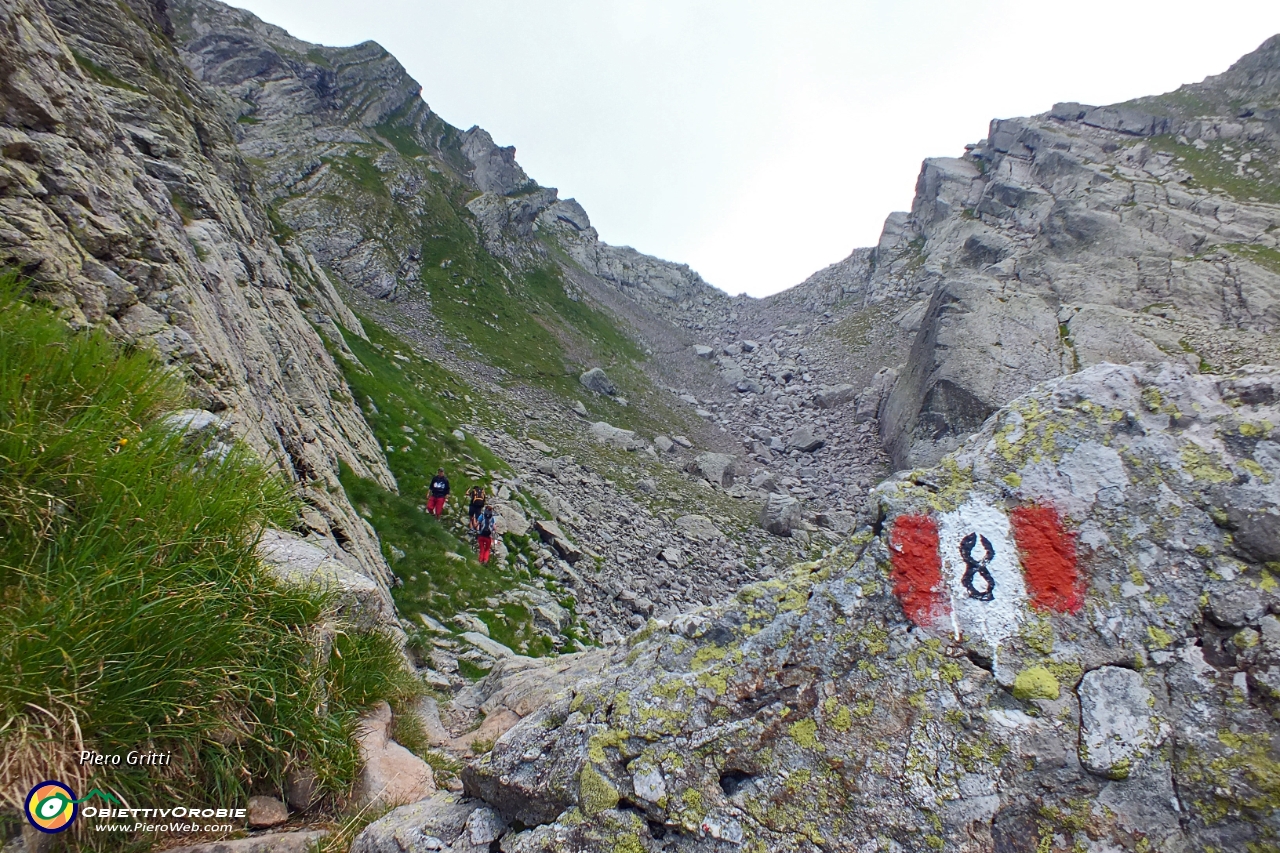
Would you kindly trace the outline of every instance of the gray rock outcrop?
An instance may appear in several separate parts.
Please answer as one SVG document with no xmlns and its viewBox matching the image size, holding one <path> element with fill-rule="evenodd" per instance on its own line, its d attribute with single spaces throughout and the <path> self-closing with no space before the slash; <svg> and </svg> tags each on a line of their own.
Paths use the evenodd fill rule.
<svg viewBox="0 0 1280 853">
<path fill-rule="evenodd" d="M 1107 108 L 1065 104 L 1037 117 L 992 121 L 988 138 L 969 147 L 962 158 L 927 159 L 920 174 L 911 212 L 889 217 L 865 290 L 868 299 L 927 296 L 911 356 L 881 410 L 881 432 L 897 468 L 931 463 L 964 440 L 996 408 L 1042 380 L 1103 362 L 1182 361 L 1195 369 L 1280 361 L 1280 268 L 1275 259 L 1279 176 L 1274 169 L 1280 134 L 1274 109 L 1239 109 L 1239 102 L 1273 103 L 1279 92 L 1280 38 L 1272 38 L 1223 74 L 1169 94 Z"/>
<path fill-rule="evenodd" d="M 517 725 L 463 775 L 467 790 L 526 828 L 505 837 L 502 846 L 515 851 L 614 850 L 620 837 L 634 850 L 813 849 L 816 833 L 830 849 L 1001 850 L 1100 845 L 1115 849 L 1246 849 L 1274 832 L 1273 785 L 1260 774 L 1280 739 L 1267 679 L 1280 660 L 1268 619 L 1225 630 L 1203 619 L 1204 602 L 1234 590 L 1254 591 L 1270 609 L 1280 601 L 1266 564 L 1237 555 L 1223 506 L 1280 514 L 1280 373 L 1262 369 L 1221 376 L 1196 375 L 1184 365 L 1142 367 L 1096 366 L 1039 387 L 1000 411 L 938 467 L 888 481 L 873 491 L 856 532 L 831 558 L 794 567 L 788 577 L 745 588 L 726 603 L 667 622 L 653 622 L 616 651 L 609 670 Z M 926 575 L 940 561 L 940 581 Z"/>
</svg>

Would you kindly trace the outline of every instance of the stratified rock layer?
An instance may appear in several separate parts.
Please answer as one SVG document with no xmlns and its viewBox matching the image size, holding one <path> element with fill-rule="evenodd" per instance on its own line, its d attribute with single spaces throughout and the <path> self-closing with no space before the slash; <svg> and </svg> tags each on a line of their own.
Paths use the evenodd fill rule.
<svg viewBox="0 0 1280 853">
<path fill-rule="evenodd" d="M 1066 849 L 1238 850 L 1271 843 L 1280 827 L 1277 776 L 1280 624 L 1266 612 L 1280 608 L 1280 538 L 1280 372 L 1260 369 L 1213 377 L 1170 364 L 1145 367 L 1098 366 L 1044 385 L 1006 407 L 937 468 L 907 473 L 876 488 L 850 541 L 829 560 L 796 566 L 789 577 L 744 588 L 727 603 L 634 634 L 601 676 L 514 727 L 464 776 L 467 790 L 530 829 L 503 838 L 503 850 L 721 850 L 845 850 L 964 851 Z M 937 606 L 907 619 L 900 601 L 904 518 L 933 533 L 943 575 L 931 590 Z M 959 577 L 968 561 L 990 570 L 991 585 Z"/>
<path fill-rule="evenodd" d="M 373 532 L 348 504 L 337 477 L 340 462 L 392 489 L 396 484 L 316 326 L 332 330 L 334 319 L 359 330 L 320 268 L 303 253 L 287 260 L 276 242 L 229 127 L 169 46 L 165 34 L 172 29 L 163 4 L 15 0 L 0 7 L 0 262 L 30 276 L 37 296 L 55 304 L 73 326 L 101 325 L 124 340 L 151 347 L 186 374 L 199 405 L 229 421 L 235 433 L 294 480 L 309 507 L 303 518 L 352 568 L 386 585 L 390 576 Z"/>
</svg>

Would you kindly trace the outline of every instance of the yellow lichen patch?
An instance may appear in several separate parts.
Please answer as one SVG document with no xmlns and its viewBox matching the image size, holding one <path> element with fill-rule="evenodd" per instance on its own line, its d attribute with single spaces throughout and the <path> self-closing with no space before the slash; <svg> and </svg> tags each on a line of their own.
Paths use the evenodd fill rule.
<svg viewBox="0 0 1280 853">
<path fill-rule="evenodd" d="M 728 649 L 713 644 L 709 644 L 700 648 L 694 655 L 691 662 L 691 667 L 695 672 L 709 667 L 712 663 L 720 661 L 724 659 L 728 653 Z"/>
<path fill-rule="evenodd" d="M 703 799 L 701 791 L 694 788 L 688 788 L 681 794 L 681 799 L 686 809 L 700 816 L 702 811 Z"/>
<path fill-rule="evenodd" d="M 574 697 L 570 704 L 569 708 L 570 712 L 576 712 L 583 708 L 587 704 L 588 696 L 587 692 L 579 692 Z M 590 708 L 587 708 L 586 713 L 590 713 Z"/>
<path fill-rule="evenodd" d="M 698 684 L 711 690 L 718 696 L 722 696 L 727 690 L 727 678 L 718 670 L 709 670 L 698 675 L 696 679 Z"/>
<path fill-rule="evenodd" d="M 1213 483 L 1225 483 L 1234 479 L 1234 475 L 1227 469 L 1221 465 L 1208 453 L 1193 443 L 1188 442 L 1181 448 L 1179 455 L 1183 470 L 1197 480 L 1207 481 Z"/>
<path fill-rule="evenodd" d="M 603 764 L 607 760 L 604 750 L 611 747 L 615 748 L 626 742 L 631 737 L 628 731 L 621 729 L 610 729 L 590 737 L 588 743 L 588 755 L 592 761 Z"/>
<path fill-rule="evenodd" d="M 1265 420 L 1259 424 L 1247 422 L 1243 422 L 1239 425 L 1238 430 L 1241 435 L 1248 438 L 1264 438 L 1269 435 L 1273 427 L 1270 422 Z"/>
<path fill-rule="evenodd" d="M 1054 645 L 1054 637 L 1052 625 L 1048 619 L 1041 616 L 1034 615 L 1023 623 L 1020 629 L 1020 634 L 1026 641 L 1028 646 L 1043 655 L 1048 655 L 1052 653 Z M 1143 584 L 1139 581 L 1134 581 L 1138 586 Z"/>
<path fill-rule="evenodd" d="M 1049 670 L 1059 682 L 1073 685 L 1079 682 L 1084 673 L 1083 667 L 1078 663 L 1071 661 L 1050 661 L 1045 664 L 1045 668 Z"/>
<path fill-rule="evenodd" d="M 840 706 L 831 721 L 831 726 L 839 732 L 846 732 L 850 730 L 852 726 L 852 715 L 849 707 Z"/>
<path fill-rule="evenodd" d="M 810 749 L 819 749 L 821 745 L 816 735 L 817 729 L 816 723 L 811 717 L 797 721 L 789 727 L 789 732 L 793 740 L 801 746 Z"/>
<path fill-rule="evenodd" d="M 1237 462 L 1237 465 L 1249 474 L 1265 484 L 1270 484 L 1272 478 L 1260 464 L 1251 459 L 1242 459 Z"/>
<path fill-rule="evenodd" d="M 938 490 L 928 496 L 928 502 L 938 512 L 951 512 L 964 503 L 973 487 L 972 471 L 960 468 L 959 464 L 951 456 L 944 458 L 935 471 L 937 475 L 932 479 L 941 479 L 936 484 Z"/>
<path fill-rule="evenodd" d="M 1154 387 L 1145 387 L 1141 393 L 1140 397 L 1143 404 L 1146 409 L 1151 412 L 1159 412 L 1164 404 L 1163 397 L 1159 390 Z"/>
<path fill-rule="evenodd" d="M 685 682 L 678 678 L 654 686 L 652 691 L 655 696 L 669 702 L 673 702 L 683 696 L 692 697 L 694 693 L 693 689 Z"/>
<path fill-rule="evenodd" d="M 857 634 L 857 639 L 862 645 L 866 653 L 873 655 L 884 654 L 888 649 L 888 633 L 880 626 L 873 624 L 868 624 Z"/>
<path fill-rule="evenodd" d="M 620 798 L 619 793 L 606 778 L 591 765 L 587 763 L 579 774 L 579 804 L 583 813 L 590 816 L 615 807 L 618 803 Z"/>
<path fill-rule="evenodd" d="M 1016 676 L 1013 687 L 1013 694 L 1016 698 L 1024 700 L 1035 699 L 1044 699 L 1053 700 L 1058 698 L 1060 694 L 1060 687 L 1057 679 L 1050 670 L 1042 666 L 1033 666 L 1023 670 Z"/>
<path fill-rule="evenodd" d="M 634 833 L 625 833 L 618 837 L 613 848 L 613 853 L 645 853 L 645 849 L 638 834 Z"/>
<path fill-rule="evenodd" d="M 1155 626 L 1148 626 L 1147 630 L 1148 640 L 1148 646 L 1153 649 L 1164 649 L 1171 645 L 1173 641 L 1173 637 L 1165 631 Z"/>
</svg>

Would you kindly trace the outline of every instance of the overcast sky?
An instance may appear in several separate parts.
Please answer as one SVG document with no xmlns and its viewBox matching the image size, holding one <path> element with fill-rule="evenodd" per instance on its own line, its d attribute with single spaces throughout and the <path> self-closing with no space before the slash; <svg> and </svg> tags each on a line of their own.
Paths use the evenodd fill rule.
<svg viewBox="0 0 1280 853">
<path fill-rule="evenodd" d="M 374 39 L 390 50 L 423 86 L 423 97 L 437 113 L 460 129 L 480 124 L 502 145 L 516 145 L 518 159 L 531 177 L 582 203 L 605 241 L 692 265 L 711 283 L 731 293 L 763 295 L 789 287 L 860 246 L 875 244 L 887 213 L 909 208 L 922 158 L 961 155 L 964 144 L 985 137 L 990 118 L 1039 113 L 1059 100 L 1103 104 L 1166 91 L 1221 71 L 1280 29 L 1280 3 L 1275 0 L 1198 2 L 1009 2 L 798 0 L 360 0 L 233 0 L 300 38 L 333 46 Z"/>
</svg>

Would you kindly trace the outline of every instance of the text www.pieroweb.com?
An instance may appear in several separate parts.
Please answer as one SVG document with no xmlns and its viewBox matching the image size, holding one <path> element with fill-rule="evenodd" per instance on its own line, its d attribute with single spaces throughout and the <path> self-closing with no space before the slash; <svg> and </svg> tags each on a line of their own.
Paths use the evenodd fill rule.
<svg viewBox="0 0 1280 853">
<path fill-rule="evenodd" d="M 82 818 L 98 819 L 93 825 L 94 831 L 104 832 L 183 833 L 208 833 L 231 832 L 234 828 L 233 823 L 201 823 L 200 819 L 228 820 L 245 818 L 246 809 L 210 808 L 206 809 L 181 807 L 159 808 L 91 807 L 83 809 Z M 101 820 L 108 819 L 112 822 L 105 822 Z"/>
</svg>

